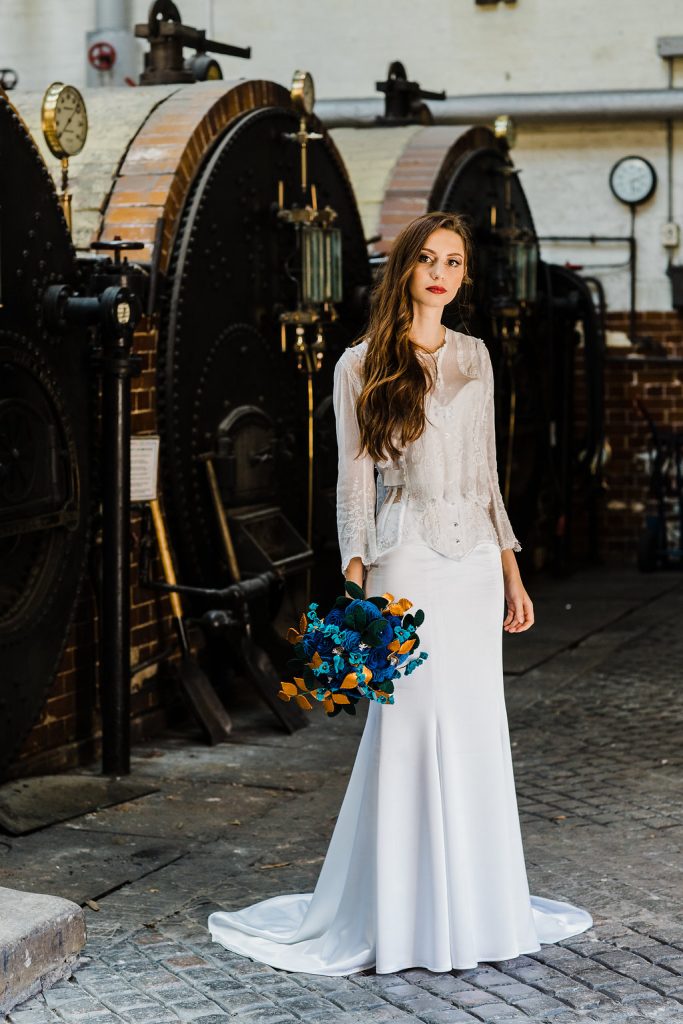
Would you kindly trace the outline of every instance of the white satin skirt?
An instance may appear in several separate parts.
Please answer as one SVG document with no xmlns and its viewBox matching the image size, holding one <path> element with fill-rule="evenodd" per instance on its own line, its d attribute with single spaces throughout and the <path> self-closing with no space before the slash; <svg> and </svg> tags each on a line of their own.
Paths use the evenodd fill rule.
<svg viewBox="0 0 683 1024">
<path fill-rule="evenodd" d="M 480 962 L 507 960 L 584 931 L 592 925 L 591 914 L 568 903 L 529 895 L 517 807 L 503 686 L 502 641 L 505 607 L 500 549 L 490 541 L 479 544 L 459 562 L 412 541 L 385 553 L 367 573 L 366 593 L 407 597 L 426 614 L 419 632 L 428 660 L 409 676 L 396 681 L 394 705 L 371 703 L 344 799 L 314 891 L 279 895 L 235 911 L 213 913 L 208 920 L 213 939 L 232 951 L 285 970 L 334 976 L 351 974 L 374 966 L 378 974 L 419 966 L 438 972 L 475 967 Z"/>
</svg>

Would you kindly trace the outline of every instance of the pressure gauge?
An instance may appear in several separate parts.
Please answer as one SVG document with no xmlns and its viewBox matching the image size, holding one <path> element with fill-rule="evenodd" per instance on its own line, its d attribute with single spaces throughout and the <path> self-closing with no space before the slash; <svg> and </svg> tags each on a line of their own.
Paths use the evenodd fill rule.
<svg viewBox="0 0 683 1024">
<path fill-rule="evenodd" d="M 41 110 L 42 128 L 47 144 L 54 156 L 63 160 L 81 153 L 86 140 L 88 125 L 85 103 L 80 93 L 75 87 L 55 81 L 47 90 L 44 96 Z"/>
<path fill-rule="evenodd" d="M 312 113 L 315 101 L 315 95 L 313 79 L 309 72 L 298 70 L 294 73 L 290 94 L 292 101 L 303 113 L 307 115 Z"/>
<path fill-rule="evenodd" d="M 613 167 L 610 173 L 609 184 L 614 195 L 622 202 L 632 206 L 639 205 L 651 197 L 655 190 L 657 183 L 657 178 L 654 166 L 644 157 L 632 155 L 620 159 Z"/>
</svg>

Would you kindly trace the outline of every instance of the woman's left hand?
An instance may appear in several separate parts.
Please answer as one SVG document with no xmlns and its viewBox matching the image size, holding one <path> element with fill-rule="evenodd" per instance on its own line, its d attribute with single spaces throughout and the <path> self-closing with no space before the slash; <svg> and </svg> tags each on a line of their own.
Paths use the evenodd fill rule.
<svg viewBox="0 0 683 1024">
<path fill-rule="evenodd" d="M 508 577 L 504 577 L 504 591 L 508 612 L 502 627 L 509 633 L 516 633 L 529 629 L 534 623 L 534 614 L 532 602 L 522 583 L 518 570 L 517 573 Z"/>
</svg>

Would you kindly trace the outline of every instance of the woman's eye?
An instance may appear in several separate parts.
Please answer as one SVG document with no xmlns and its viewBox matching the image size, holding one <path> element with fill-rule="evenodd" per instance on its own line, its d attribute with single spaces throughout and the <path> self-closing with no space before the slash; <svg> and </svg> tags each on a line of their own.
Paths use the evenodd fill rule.
<svg viewBox="0 0 683 1024">
<path fill-rule="evenodd" d="M 420 254 L 419 258 L 419 261 L 425 262 L 429 262 L 430 261 L 430 257 L 426 254 Z"/>
<path fill-rule="evenodd" d="M 449 261 L 452 265 L 456 266 L 460 266 L 461 265 L 460 261 L 456 259 L 453 259 Z"/>
</svg>

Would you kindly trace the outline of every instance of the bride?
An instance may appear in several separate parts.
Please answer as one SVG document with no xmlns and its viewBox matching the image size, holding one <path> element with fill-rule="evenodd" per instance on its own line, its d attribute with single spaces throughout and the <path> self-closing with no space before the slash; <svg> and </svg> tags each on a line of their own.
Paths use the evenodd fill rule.
<svg viewBox="0 0 683 1024">
<path fill-rule="evenodd" d="M 503 688 L 502 632 L 521 633 L 534 625 L 533 604 L 522 582 L 514 552 L 520 550 L 499 491 L 496 459 L 493 370 L 484 341 L 449 329 L 441 323 L 443 309 L 469 279 L 473 245 L 467 225 L 458 215 L 436 212 L 414 219 L 398 236 L 373 294 L 367 335 L 345 351 L 335 366 L 334 398 L 339 456 L 337 516 L 343 575 L 374 595 L 406 597 L 426 613 L 419 636 L 430 658 L 415 672 L 397 682 L 393 706 L 371 702 L 348 786 L 314 891 L 279 895 L 239 910 L 214 912 L 208 920 L 213 939 L 233 951 L 288 971 L 342 976 L 374 967 L 379 974 L 419 966 L 437 972 L 475 967 L 480 962 L 507 960 L 584 931 L 593 924 L 590 913 L 565 902 L 529 895 L 519 822 Z"/>
</svg>

